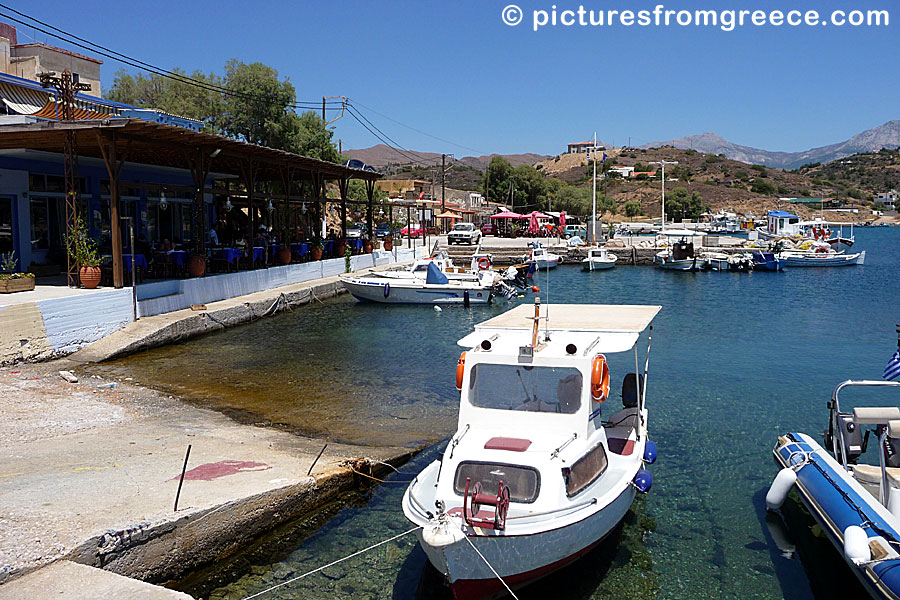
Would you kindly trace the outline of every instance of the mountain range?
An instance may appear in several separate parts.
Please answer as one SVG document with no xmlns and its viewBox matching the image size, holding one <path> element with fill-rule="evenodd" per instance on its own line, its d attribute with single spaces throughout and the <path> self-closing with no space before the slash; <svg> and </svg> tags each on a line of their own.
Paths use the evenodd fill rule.
<svg viewBox="0 0 900 600">
<path fill-rule="evenodd" d="M 379 144 L 368 148 L 352 150 L 343 150 L 342 154 L 349 158 L 357 159 L 380 170 L 391 165 L 406 165 L 415 164 L 432 166 L 441 164 L 441 154 L 437 153 L 410 151 L 401 151 L 383 144 Z M 457 159 L 448 156 L 447 164 L 454 162 L 480 170 L 485 170 L 493 156 L 500 156 L 515 166 L 526 164 L 531 165 L 548 158 L 548 156 L 531 153 L 502 155 L 496 154 L 477 156 L 470 156 Z"/>
<path fill-rule="evenodd" d="M 735 144 L 712 132 L 688 136 L 667 141 L 645 144 L 640 148 L 655 148 L 668 145 L 681 149 L 692 149 L 702 153 L 721 154 L 728 158 L 751 164 L 760 164 L 776 168 L 793 169 L 809 163 L 825 163 L 863 152 L 876 152 L 884 148 L 894 149 L 900 147 L 900 120 L 892 120 L 878 127 L 864 131 L 842 142 L 799 152 L 776 152 Z"/>
</svg>

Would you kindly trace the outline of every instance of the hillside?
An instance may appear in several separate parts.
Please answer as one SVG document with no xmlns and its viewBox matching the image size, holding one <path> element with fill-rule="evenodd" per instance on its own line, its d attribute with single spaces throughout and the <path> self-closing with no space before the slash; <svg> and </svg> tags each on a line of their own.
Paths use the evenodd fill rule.
<svg viewBox="0 0 900 600">
<path fill-rule="evenodd" d="M 342 153 L 345 157 L 361 160 L 382 172 L 386 169 L 397 172 L 417 163 L 411 159 L 416 158 L 420 166 L 426 165 L 441 166 L 441 154 L 437 153 L 410 151 L 401 151 L 382 144 L 367 148 L 351 150 L 344 149 Z M 459 164 L 466 167 L 483 171 L 494 156 L 500 156 L 515 166 L 526 164 L 531 165 L 548 157 L 538 154 L 527 153 L 523 154 L 501 155 L 496 154 L 476 156 L 469 156 L 457 159 L 448 156 L 446 164 Z"/>
<path fill-rule="evenodd" d="M 655 142 L 641 146 L 643 149 L 670 146 L 680 149 L 691 149 L 710 154 L 722 154 L 728 158 L 751 164 L 759 164 L 779 168 L 793 169 L 809 163 L 824 163 L 844 158 L 859 153 L 877 152 L 883 148 L 894 149 L 900 147 L 900 120 L 892 120 L 878 127 L 861 132 L 845 141 L 800 152 L 776 152 L 735 144 L 712 132 L 696 135 L 692 135 L 663 142 Z"/>
</svg>

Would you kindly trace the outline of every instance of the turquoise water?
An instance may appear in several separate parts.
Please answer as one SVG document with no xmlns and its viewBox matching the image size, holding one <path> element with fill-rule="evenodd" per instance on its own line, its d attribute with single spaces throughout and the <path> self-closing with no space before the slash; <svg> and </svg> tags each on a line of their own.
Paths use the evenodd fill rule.
<svg viewBox="0 0 900 600">
<path fill-rule="evenodd" d="M 798 430 L 818 435 L 826 424 L 826 403 L 835 384 L 845 379 L 878 378 L 897 343 L 893 325 L 899 321 L 900 228 L 857 229 L 857 248 L 868 250 L 866 266 L 829 269 L 797 269 L 780 273 L 677 273 L 642 267 L 618 267 L 611 271 L 585 273 L 570 265 L 553 270 L 550 288 L 552 302 L 640 303 L 664 306 L 654 325 L 648 397 L 651 435 L 659 446 L 660 459 L 654 467 L 654 489 L 635 509 L 612 550 L 588 558 L 526 593 L 524 597 L 793 598 L 829 597 L 836 587 L 808 583 L 806 563 L 781 555 L 765 522 L 764 494 L 775 472 L 770 452 L 778 434 Z M 251 418 L 348 441 L 416 444 L 444 439 L 454 431 L 457 396 L 453 384 L 458 338 L 503 307 L 449 308 L 438 314 L 429 308 L 362 305 L 345 297 L 171 348 L 161 349 L 102 367 L 109 376 L 127 372 L 142 382 L 169 388 L 202 403 L 250 411 Z M 346 509 L 312 537 L 271 564 L 258 565 L 234 584 L 214 590 L 211 598 L 241 598 L 408 528 L 398 505 L 403 485 L 392 483 L 376 488 L 366 506 Z M 273 592 L 265 598 L 338 597 L 404 598 L 414 596 L 421 583 L 424 561 L 411 536 L 358 559 Z M 339 417 L 303 418 L 305 401 L 317 406 L 330 397 L 347 411 Z M 192 352 L 194 388 L 165 374 Z M 411 473 L 424 466 L 442 447 L 438 444 L 401 470 Z M 863 594 L 838 566 L 828 571 L 859 596 Z M 440 589 L 425 586 L 424 598 Z M 290 387 L 305 381 L 302 391 Z"/>
</svg>

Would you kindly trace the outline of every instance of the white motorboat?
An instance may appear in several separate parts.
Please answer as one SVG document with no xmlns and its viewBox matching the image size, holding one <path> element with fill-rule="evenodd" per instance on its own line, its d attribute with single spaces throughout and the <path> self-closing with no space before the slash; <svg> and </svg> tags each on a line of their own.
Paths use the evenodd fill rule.
<svg viewBox="0 0 900 600">
<path fill-rule="evenodd" d="M 783 262 L 786 267 L 830 267 L 860 265 L 864 264 L 866 251 L 849 254 L 842 252 L 836 252 L 820 245 L 813 251 L 786 250 L 777 254 L 777 258 Z"/>
<path fill-rule="evenodd" d="M 786 238 L 801 239 L 806 237 L 804 230 L 800 223 L 800 219 L 797 215 L 780 210 L 768 211 L 766 225 L 763 227 L 758 227 L 755 229 L 760 240 L 774 240 L 780 238 Z"/>
<path fill-rule="evenodd" d="M 700 254 L 701 268 L 705 270 L 722 272 L 730 269 L 729 259 L 730 257 L 727 253 L 713 252 L 705 252 Z"/>
<path fill-rule="evenodd" d="M 694 253 L 693 243 L 682 240 L 671 247 L 658 252 L 655 256 L 655 260 L 661 269 L 683 271 L 698 271 L 701 267 L 703 263 Z"/>
<path fill-rule="evenodd" d="M 573 561 L 601 542 L 625 516 L 637 492 L 648 492 L 653 478 L 643 465 L 656 459 L 656 445 L 648 439 L 648 412 L 645 405 L 649 342 L 643 376 L 637 374 L 639 337 L 659 311 L 660 306 L 552 305 L 541 307 L 537 298 L 534 308 L 524 304 L 475 326 L 475 331 L 458 341 L 465 349 L 457 364 L 456 381 L 461 392 L 458 427 L 441 458 L 428 465 L 410 484 L 401 500 L 405 516 L 420 528 L 417 533 L 422 547 L 434 567 L 446 577 L 455 598 L 483 598 L 518 588 Z M 610 395 L 610 372 L 606 356 L 633 351 L 634 373 L 625 374 L 622 380 L 622 408 L 604 421 L 601 408 Z M 631 365 L 632 356 L 615 357 L 616 364 Z"/>
<path fill-rule="evenodd" d="M 550 252 L 545 248 L 541 246 L 535 246 L 525 260 L 526 263 L 533 264 L 539 269 L 554 268 L 563 261 L 560 256 Z"/>
<path fill-rule="evenodd" d="M 617 256 L 611 253 L 605 248 L 589 248 L 587 257 L 582 260 L 582 266 L 585 271 L 603 270 L 613 268 L 617 261 Z"/>
<path fill-rule="evenodd" d="M 433 262 L 427 266 L 427 275 L 424 279 L 417 277 L 389 278 L 380 273 L 361 275 L 346 275 L 341 277 L 342 284 L 358 300 L 385 303 L 428 304 L 487 304 L 495 294 L 510 297 L 515 293 L 511 288 L 505 284 L 501 275 L 491 270 L 485 270 L 478 273 L 476 279 L 451 279 L 439 269 Z"/>
<path fill-rule="evenodd" d="M 429 269 L 429 265 L 433 264 L 451 280 L 467 280 L 472 281 L 477 280 L 477 273 L 473 273 L 471 269 L 456 266 L 445 250 L 441 250 L 436 256 L 416 260 L 412 265 L 404 268 L 375 271 L 371 271 L 367 276 L 395 279 L 408 279 L 413 278 L 426 279 Z"/>
</svg>

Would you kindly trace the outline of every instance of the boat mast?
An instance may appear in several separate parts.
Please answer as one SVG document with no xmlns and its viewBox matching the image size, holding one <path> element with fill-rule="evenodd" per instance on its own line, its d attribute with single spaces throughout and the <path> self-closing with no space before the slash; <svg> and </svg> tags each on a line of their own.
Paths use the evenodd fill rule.
<svg viewBox="0 0 900 600">
<path fill-rule="evenodd" d="M 652 164 L 657 164 L 661 165 L 661 186 L 662 192 L 661 209 L 662 217 L 661 234 L 665 236 L 665 165 L 677 165 L 679 161 L 671 161 L 661 160 L 661 161 L 649 163 Z"/>
<path fill-rule="evenodd" d="M 596 133 L 595 131 L 594 133 L 592 153 L 593 163 L 593 181 L 592 204 L 592 224 L 591 233 L 589 241 L 592 243 L 596 244 L 596 214 L 597 210 L 596 201 L 596 178 L 597 174 L 596 157 L 597 150 Z"/>
</svg>

